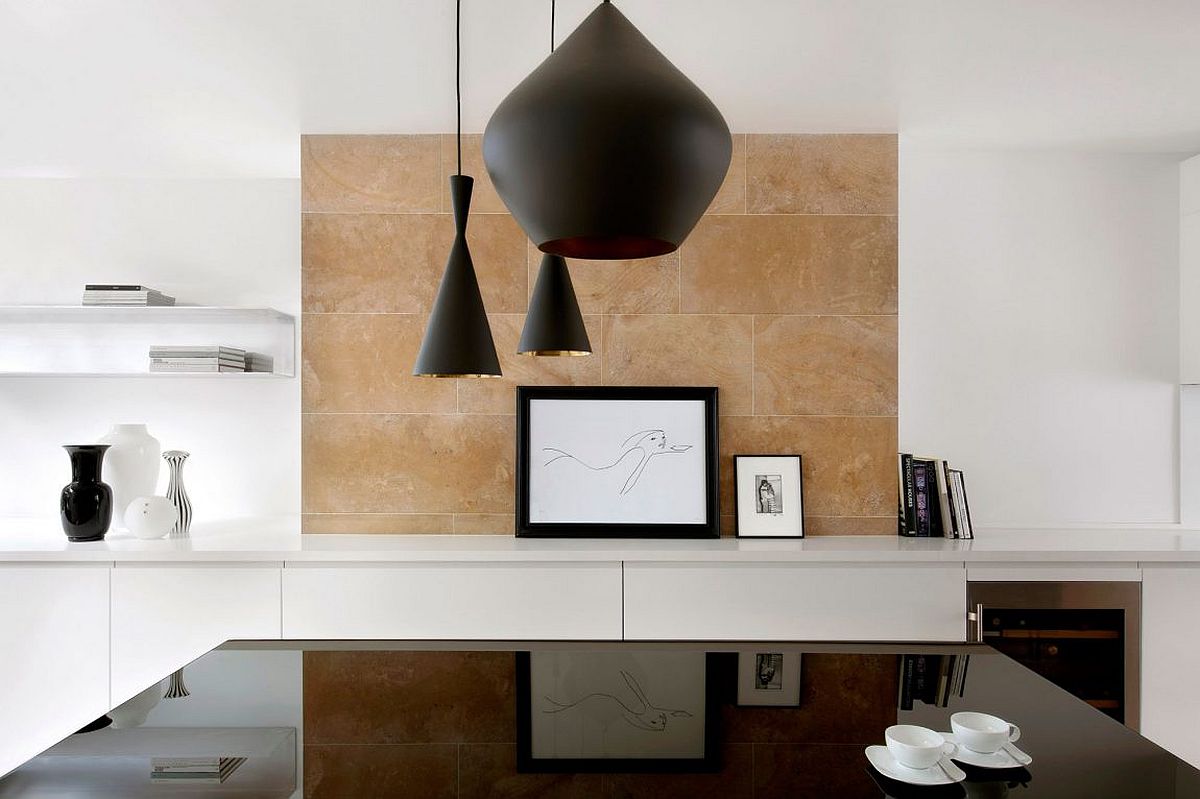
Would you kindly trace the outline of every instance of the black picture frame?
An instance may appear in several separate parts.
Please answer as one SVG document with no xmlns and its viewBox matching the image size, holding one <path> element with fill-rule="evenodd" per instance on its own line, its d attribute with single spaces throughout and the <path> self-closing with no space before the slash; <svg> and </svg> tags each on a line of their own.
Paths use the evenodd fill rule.
<svg viewBox="0 0 1200 799">
<path fill-rule="evenodd" d="M 532 693 L 530 659 L 530 651 L 515 652 L 517 719 L 517 773 L 660 773 L 671 774 L 719 772 L 721 768 L 720 711 L 722 700 L 722 677 L 728 678 L 729 661 L 719 653 L 705 652 L 705 669 L 704 754 L 702 758 L 533 758 L 532 753 Z"/>
<path fill-rule="evenodd" d="M 718 471 L 718 390 L 714 387 L 541 387 L 519 386 L 516 393 L 516 533 L 517 537 L 574 538 L 718 538 L 720 534 Z M 694 401 L 704 402 L 705 521 L 698 524 L 530 522 L 530 403 L 535 400 Z"/>
<path fill-rule="evenodd" d="M 745 539 L 778 540 L 790 540 L 801 539 L 805 538 L 803 503 L 803 459 L 800 454 L 788 453 L 749 453 L 733 455 L 734 475 L 733 485 L 734 523 L 735 537 Z M 738 472 L 739 460 L 750 458 L 795 458 L 799 483 L 798 488 L 801 504 L 801 512 L 799 516 L 799 534 L 771 535 L 764 535 L 744 533 L 742 527 Z"/>
</svg>

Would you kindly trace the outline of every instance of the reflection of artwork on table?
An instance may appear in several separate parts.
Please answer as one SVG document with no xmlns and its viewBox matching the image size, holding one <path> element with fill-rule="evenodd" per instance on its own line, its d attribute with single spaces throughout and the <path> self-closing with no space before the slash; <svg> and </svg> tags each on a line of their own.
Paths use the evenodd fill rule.
<svg viewBox="0 0 1200 799">
<path fill-rule="evenodd" d="M 745 706 L 772 706 L 795 707 L 800 705 L 801 678 L 800 654 L 796 652 L 761 650 L 746 650 L 738 653 L 738 704 Z"/>
<path fill-rule="evenodd" d="M 734 475 L 736 502 L 736 532 L 738 537 L 777 538 L 803 538 L 803 503 L 801 459 L 799 455 L 734 455 Z"/>
<path fill-rule="evenodd" d="M 567 388 L 519 387 L 518 392 L 518 460 L 517 535 L 544 536 L 607 536 L 714 537 L 719 533 L 716 500 L 716 389 L 603 387 Z"/>
<path fill-rule="evenodd" d="M 709 660 L 703 652 L 645 652 L 549 651 L 518 654 L 518 765 L 521 771 L 705 771 L 715 767 L 715 703 L 709 700 Z"/>
</svg>

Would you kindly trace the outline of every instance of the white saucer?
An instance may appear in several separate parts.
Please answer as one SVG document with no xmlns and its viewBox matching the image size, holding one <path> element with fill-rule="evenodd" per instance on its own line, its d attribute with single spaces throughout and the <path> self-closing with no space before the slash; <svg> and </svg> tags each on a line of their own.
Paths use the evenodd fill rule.
<svg viewBox="0 0 1200 799">
<path fill-rule="evenodd" d="M 946 767 L 953 779 L 938 765 L 925 769 L 913 769 L 902 765 L 896 761 L 886 746 L 875 745 L 866 747 L 866 756 L 874 768 L 888 778 L 908 784 L 930 786 L 954 784 L 966 779 L 966 774 L 947 758 L 943 758 L 941 762 Z"/>
<path fill-rule="evenodd" d="M 950 757 L 956 761 L 981 768 L 1000 769 L 1019 768 L 1030 764 L 1034 761 L 1031 756 L 1019 749 L 1015 745 L 1010 743 L 1007 747 L 990 754 L 976 752 L 966 748 L 960 744 L 958 750 Z M 959 743 L 952 732 L 941 733 L 946 740 L 953 743 Z M 1009 753 L 1006 748 L 1016 753 L 1016 757 Z"/>
</svg>

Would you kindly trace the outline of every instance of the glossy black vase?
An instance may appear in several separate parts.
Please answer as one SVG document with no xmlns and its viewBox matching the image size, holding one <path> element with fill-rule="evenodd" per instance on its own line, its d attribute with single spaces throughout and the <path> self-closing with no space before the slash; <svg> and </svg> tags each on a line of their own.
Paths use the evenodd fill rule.
<svg viewBox="0 0 1200 799">
<path fill-rule="evenodd" d="M 72 481 L 61 491 L 60 512 L 63 528 L 69 540 L 74 542 L 102 540 L 109 528 L 113 510 L 113 500 L 111 488 L 101 480 L 101 472 L 104 455 L 110 445 L 64 445 L 71 461 Z"/>
</svg>

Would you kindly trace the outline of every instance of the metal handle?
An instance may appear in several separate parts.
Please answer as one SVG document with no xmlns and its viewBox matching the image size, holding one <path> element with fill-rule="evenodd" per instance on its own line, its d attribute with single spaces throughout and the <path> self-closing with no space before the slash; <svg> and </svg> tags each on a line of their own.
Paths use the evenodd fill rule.
<svg viewBox="0 0 1200 799">
<path fill-rule="evenodd" d="M 967 611 L 966 615 L 968 622 L 974 622 L 974 638 L 973 643 L 982 644 L 984 641 L 984 605 L 981 603 L 976 603 L 974 610 Z"/>
</svg>

